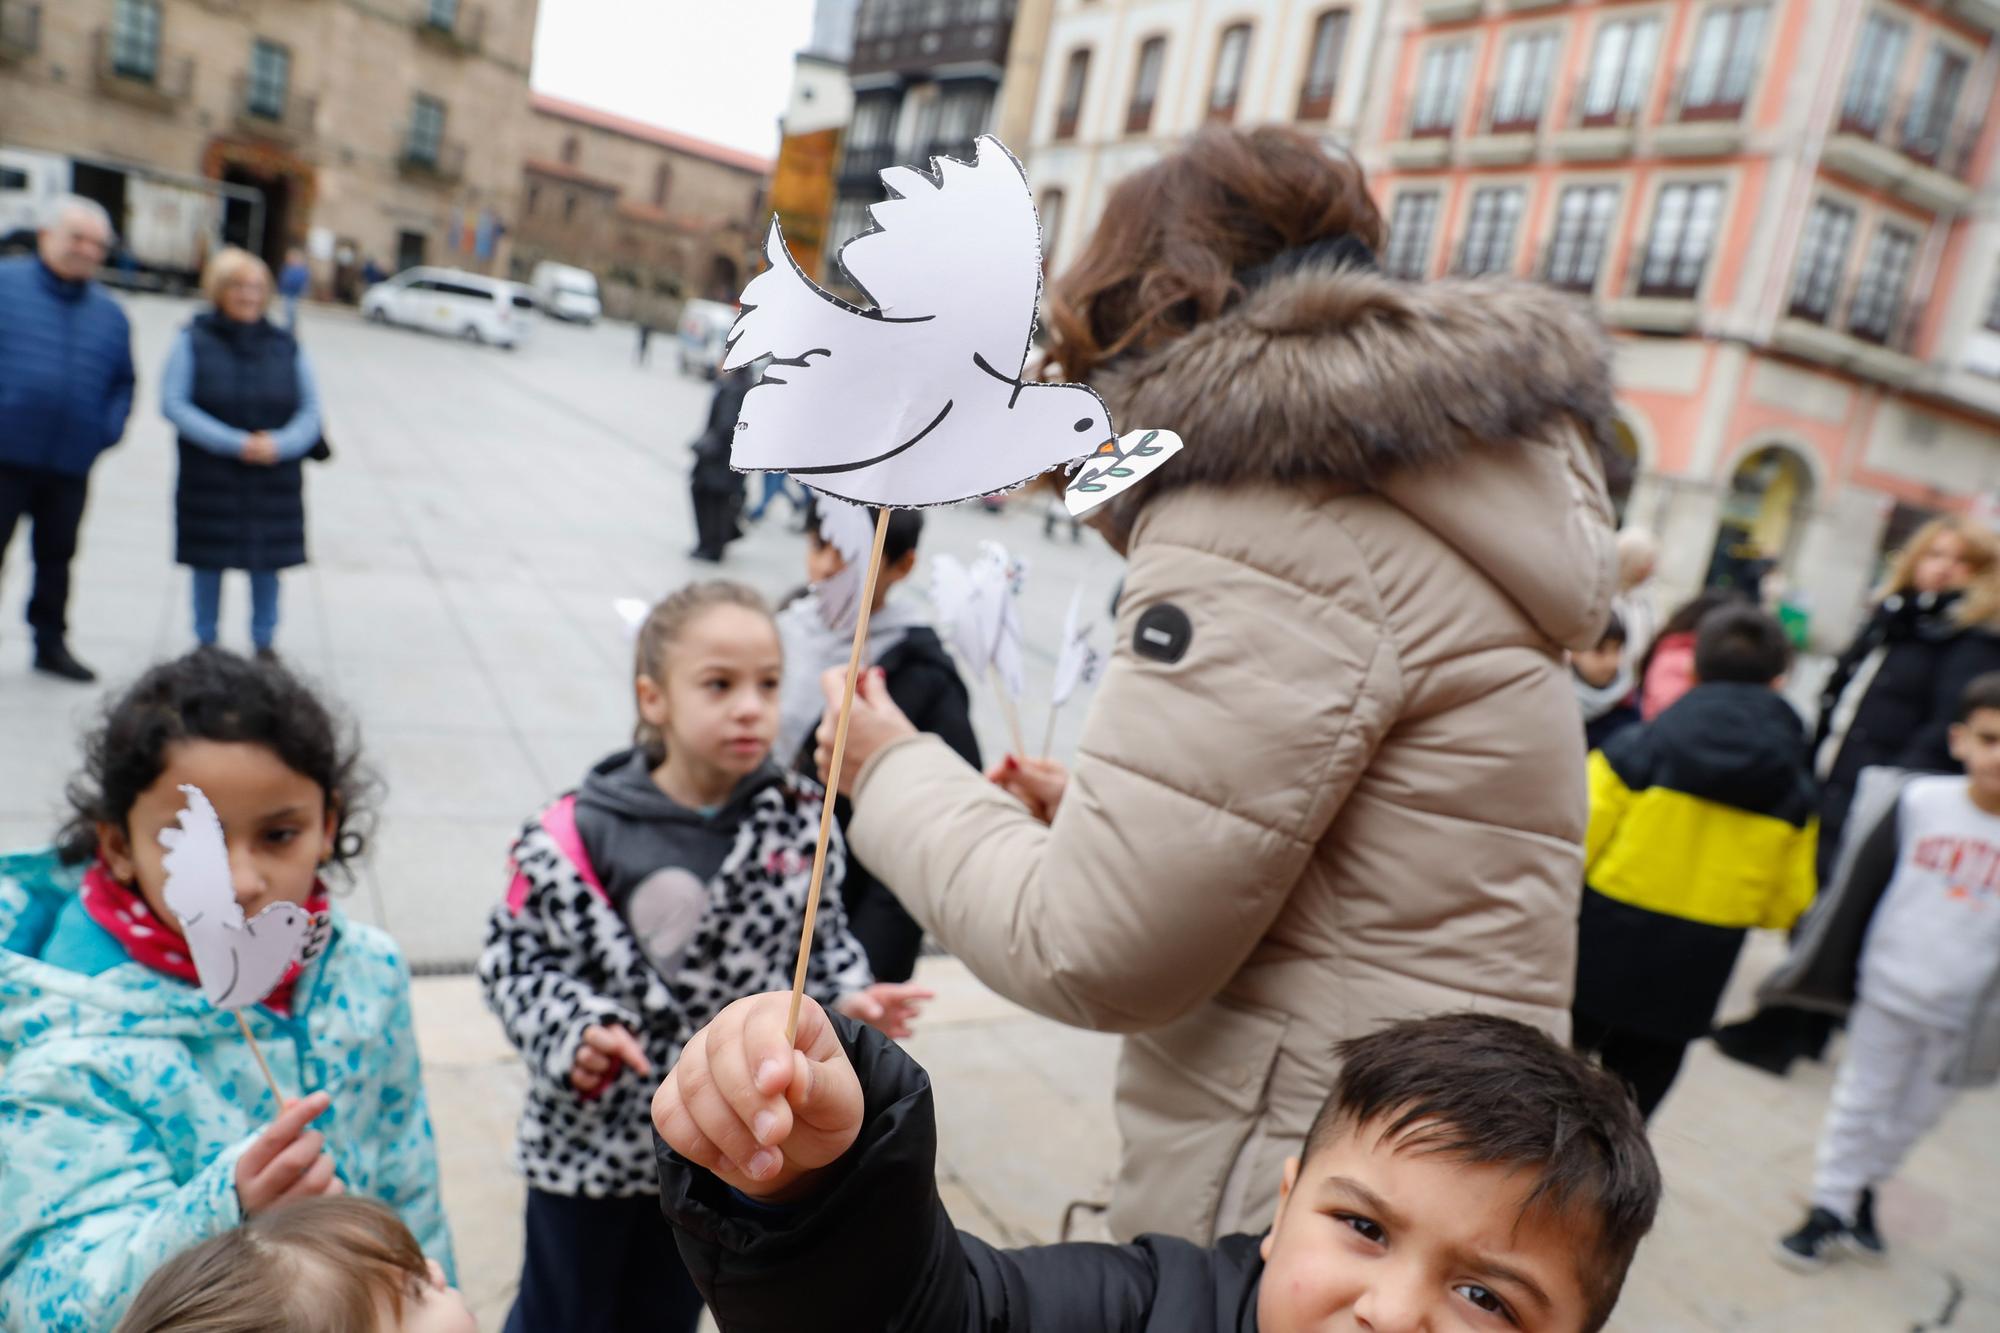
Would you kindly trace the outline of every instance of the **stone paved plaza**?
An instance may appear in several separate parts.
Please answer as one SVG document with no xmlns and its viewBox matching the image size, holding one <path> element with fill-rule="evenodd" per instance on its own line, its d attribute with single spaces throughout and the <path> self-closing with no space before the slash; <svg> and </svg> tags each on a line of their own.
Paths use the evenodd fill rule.
<svg viewBox="0 0 2000 1333">
<path fill-rule="evenodd" d="M 519 354 L 363 325 L 342 312 L 308 310 L 303 330 L 325 397 L 335 462 L 309 474 L 312 566 L 286 576 L 279 649 L 354 711 L 388 792 L 366 870 L 345 901 L 351 914 L 387 926 L 424 971 L 415 1000 L 463 1280 L 488 1329 L 500 1327 L 518 1265 L 520 1189 L 506 1162 L 524 1075 L 462 969 L 477 950 L 482 917 L 501 892 L 506 847 L 523 819 L 630 731 L 630 660 L 613 599 L 654 596 L 692 575 L 685 449 L 706 410 L 706 388 L 673 369 L 671 344 L 656 339 L 652 367 L 635 368 L 629 329 L 547 327 Z M 1814 1065 L 1781 1082 L 1730 1065 L 1700 1046 L 1655 1126 L 1670 1196 L 1612 1327 L 1623 1331 L 2000 1329 L 2000 1095 L 1969 1095 L 1883 1195 L 1883 1223 L 1896 1252 L 1885 1269 L 1847 1265 L 1808 1280 L 1776 1267 L 1768 1248 L 1798 1216 L 1832 1070 Z M 1109 1112 L 1115 1039 L 1056 1027 L 992 995 L 952 959 L 927 959 L 922 975 L 941 995 L 910 1047 L 937 1081 L 943 1193 L 962 1226 L 1005 1243 L 1053 1239 L 1068 1201 L 1102 1197 L 1117 1147 Z M 172 440 L 157 411 L 158 371 L 186 303 L 131 301 L 143 383 L 127 442 L 100 464 L 76 574 L 73 646 L 114 684 L 191 643 L 185 574 L 171 564 Z M 17 541 L 0 583 L 0 840 L 12 847 L 47 839 L 83 725 L 102 696 L 30 675 L 21 620 L 26 543 Z M 1038 510 L 1021 503 L 999 517 L 970 508 L 935 514 L 925 549 L 969 556 L 983 537 L 1002 538 L 1031 561 L 1025 608 L 1031 679 L 1025 729 L 1038 745 L 1053 642 L 1075 581 L 1101 609 L 1118 578 L 1117 561 L 1097 542 L 1044 541 Z M 801 540 L 779 519 L 732 548 L 726 571 L 779 596 L 800 581 Z M 1733 1006 L 1775 957 L 1777 941 L 1760 938 L 1746 954 Z M 982 738 L 997 755 L 1006 733 L 987 690 L 974 692 Z M 247 590 L 229 583 L 225 640 L 244 645 Z M 1086 709 L 1081 699 L 1061 718 L 1055 750 L 1066 754 Z"/>
</svg>

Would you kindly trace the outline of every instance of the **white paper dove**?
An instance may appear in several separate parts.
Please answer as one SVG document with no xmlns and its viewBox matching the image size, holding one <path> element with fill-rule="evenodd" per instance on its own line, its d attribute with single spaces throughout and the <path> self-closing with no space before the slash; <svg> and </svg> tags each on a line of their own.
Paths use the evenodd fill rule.
<svg viewBox="0 0 2000 1333">
<path fill-rule="evenodd" d="M 1059 708 L 1072 697 L 1079 686 L 1093 682 L 1101 669 L 1103 659 L 1091 641 L 1095 626 L 1081 621 L 1082 586 L 1078 585 L 1074 590 L 1065 618 L 1062 640 L 1051 691 L 1051 709 Z"/>
<path fill-rule="evenodd" d="M 625 631 L 628 642 L 636 642 L 651 609 L 647 603 L 637 598 L 618 598 L 613 601 L 613 609 Z"/>
<path fill-rule="evenodd" d="M 167 905 L 178 919 L 206 997 L 219 1008 L 240 1009 L 264 1000 L 294 962 L 311 960 L 324 946 L 331 922 L 292 903 L 274 903 L 247 922 L 235 896 L 223 826 L 209 800 L 197 786 L 182 785 L 187 802 L 179 816 L 179 826 L 161 830 L 166 878 L 163 894 Z"/>
<path fill-rule="evenodd" d="M 1094 392 L 1080 385 L 1025 382 L 1022 377 L 1042 284 L 1039 225 L 1022 165 L 991 135 L 978 138 L 972 163 L 938 157 L 929 172 L 898 165 L 880 173 L 890 198 L 871 209 L 875 227 L 844 244 L 839 262 L 876 308 L 863 311 L 814 285 L 792 260 L 775 217 L 766 237 L 768 268 L 746 285 L 723 365 L 730 370 L 769 357 L 763 380 L 744 398 L 731 450 L 737 470 L 785 470 L 818 491 L 869 504 L 910 507 L 944 504 L 1012 488 L 1054 467 L 1074 463 L 1115 438 L 1109 412 Z"/>
<path fill-rule="evenodd" d="M 841 553 L 845 565 L 839 573 L 814 585 L 816 609 L 823 624 L 830 630 L 851 634 L 855 630 L 874 534 L 874 522 L 863 507 L 824 494 L 816 499 L 817 524 L 821 538 Z"/>
<path fill-rule="evenodd" d="M 968 567 L 947 554 L 933 557 L 931 594 L 940 628 L 966 671 L 975 678 L 993 675 L 1009 699 L 1018 700 L 1024 691 L 1023 637 L 1017 597 L 1026 568 L 997 543 L 983 542 L 980 555 Z"/>
<path fill-rule="evenodd" d="M 1024 638 L 1018 600 L 1026 565 L 1009 556 L 1005 548 L 995 542 L 982 542 L 982 556 L 973 569 L 973 580 L 981 598 L 998 605 L 991 662 L 992 668 L 1009 698 L 1018 702 L 1026 688 L 1023 649 Z"/>
<path fill-rule="evenodd" d="M 1104 444 L 1081 465 L 1066 487 L 1064 497 L 1065 504 L 1072 516 L 1078 517 L 1130 487 L 1157 469 L 1184 447 L 1182 439 L 1172 432 L 1160 430 L 1133 431 L 1115 441 Z"/>
</svg>

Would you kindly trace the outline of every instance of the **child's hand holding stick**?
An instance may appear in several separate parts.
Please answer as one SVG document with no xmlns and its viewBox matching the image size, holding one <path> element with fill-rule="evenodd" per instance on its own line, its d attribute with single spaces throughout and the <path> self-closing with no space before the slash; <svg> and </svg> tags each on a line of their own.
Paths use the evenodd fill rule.
<svg viewBox="0 0 2000 1333">
<path fill-rule="evenodd" d="M 246 1148 L 237 1161 L 234 1174 L 235 1190 L 246 1218 L 293 1200 L 345 1193 L 344 1187 L 334 1173 L 334 1160 L 325 1150 L 325 1135 L 305 1127 L 331 1104 L 329 1095 L 322 1091 L 286 1103 L 275 1120 Z"/>
<path fill-rule="evenodd" d="M 692 1039 L 654 1097 L 652 1119 L 663 1140 L 683 1157 L 751 1198 L 781 1201 L 809 1193 L 815 1173 L 838 1160 L 857 1141 L 865 1106 L 859 1080 L 829 1019 L 815 1001 L 771 993 L 734 1001 Z"/>
</svg>

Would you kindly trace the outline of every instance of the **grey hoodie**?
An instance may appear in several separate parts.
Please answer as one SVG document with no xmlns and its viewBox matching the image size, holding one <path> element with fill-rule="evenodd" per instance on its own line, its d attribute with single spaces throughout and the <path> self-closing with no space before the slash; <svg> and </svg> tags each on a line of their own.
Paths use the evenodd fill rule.
<svg viewBox="0 0 2000 1333">
<path fill-rule="evenodd" d="M 739 782 L 723 805 L 709 812 L 687 807 L 667 796 L 652 779 L 652 765 L 643 749 L 633 748 L 606 757 L 590 770 L 577 792 L 576 822 L 592 867 L 620 912 L 631 921 L 634 897 L 642 885 L 676 871 L 701 887 L 716 875 L 736 840 L 738 826 L 758 792 L 783 781 L 779 769 L 769 761 Z"/>
<path fill-rule="evenodd" d="M 825 709 L 820 680 L 826 670 L 847 665 L 852 647 L 852 632 L 829 629 L 819 613 L 815 593 L 809 591 L 786 606 L 776 618 L 784 654 L 784 671 L 780 697 L 780 727 L 772 753 L 789 762 L 815 729 Z M 911 629 L 929 627 L 929 619 L 909 596 L 890 595 L 879 610 L 871 613 L 867 649 L 868 666 L 877 663 L 900 643 Z"/>
</svg>

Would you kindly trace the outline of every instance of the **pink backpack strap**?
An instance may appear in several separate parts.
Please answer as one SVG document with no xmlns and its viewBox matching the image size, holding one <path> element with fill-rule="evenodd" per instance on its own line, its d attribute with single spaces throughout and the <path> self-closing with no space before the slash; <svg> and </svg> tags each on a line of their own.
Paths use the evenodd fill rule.
<svg viewBox="0 0 2000 1333">
<path fill-rule="evenodd" d="M 586 884 L 599 898 L 609 904 L 610 898 L 591 865 L 576 820 L 576 796 L 572 793 L 559 798 L 539 816 L 542 827 Z M 518 914 L 525 902 L 530 887 L 517 867 L 509 887 L 506 899 L 510 913 Z"/>
</svg>

